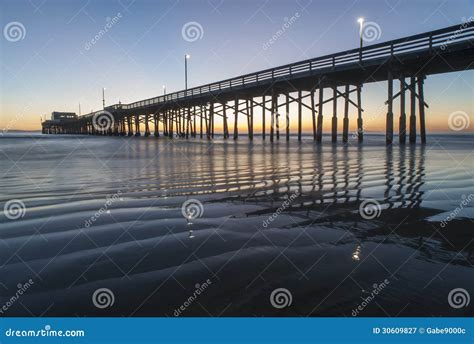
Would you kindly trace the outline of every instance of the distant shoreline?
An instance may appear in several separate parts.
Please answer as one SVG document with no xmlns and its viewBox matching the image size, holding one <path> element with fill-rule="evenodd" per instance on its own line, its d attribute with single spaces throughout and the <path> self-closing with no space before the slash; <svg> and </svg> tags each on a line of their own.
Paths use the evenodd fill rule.
<svg viewBox="0 0 474 344">
<path fill-rule="evenodd" d="M 12 133 L 41 133 L 41 130 L 5 130 L 7 131 L 2 131 L 1 134 Z"/>
</svg>

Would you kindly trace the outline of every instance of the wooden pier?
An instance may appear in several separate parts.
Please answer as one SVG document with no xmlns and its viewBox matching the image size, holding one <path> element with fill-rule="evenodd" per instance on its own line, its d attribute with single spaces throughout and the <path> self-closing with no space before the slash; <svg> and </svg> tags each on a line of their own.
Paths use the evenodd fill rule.
<svg viewBox="0 0 474 344">
<path fill-rule="evenodd" d="M 387 105 L 386 124 L 386 141 L 388 145 L 394 143 L 394 99 L 400 98 L 398 143 L 403 144 L 407 141 L 407 129 L 409 143 L 416 143 L 418 126 L 420 142 L 426 143 L 426 124 L 425 111 L 428 106 L 424 98 L 424 82 L 429 75 L 474 69 L 474 30 L 473 21 L 455 26 L 320 57 L 257 72 L 129 104 L 116 104 L 99 111 L 80 116 L 77 120 L 51 125 L 48 120 L 42 123 L 43 134 L 69 134 L 131 136 L 151 136 L 150 124 L 154 125 L 153 137 L 164 136 L 168 138 L 204 138 L 210 140 L 215 137 L 215 119 L 220 116 L 223 124 L 223 139 L 231 139 L 229 125 L 233 118 L 233 140 L 239 139 L 239 128 L 245 128 L 250 141 L 254 139 L 254 108 L 260 108 L 262 112 L 262 124 L 261 137 L 264 141 L 268 135 L 271 142 L 290 138 L 290 118 L 297 117 L 297 140 L 302 141 L 303 108 L 310 111 L 312 124 L 312 136 L 315 142 L 321 142 L 323 137 L 323 119 L 331 119 L 331 142 L 347 142 L 351 136 L 362 142 L 364 137 L 362 91 L 364 83 L 387 81 L 387 99 L 381 100 Z M 350 108 L 357 110 L 357 131 L 349 135 Z M 338 133 L 339 110 L 342 113 L 343 132 L 339 139 Z M 297 114 L 290 113 L 291 103 L 297 104 Z M 407 125 L 406 102 L 408 98 L 410 112 Z M 343 98 L 344 108 L 338 109 L 337 100 Z M 270 113 L 270 123 L 265 121 Z"/>
</svg>

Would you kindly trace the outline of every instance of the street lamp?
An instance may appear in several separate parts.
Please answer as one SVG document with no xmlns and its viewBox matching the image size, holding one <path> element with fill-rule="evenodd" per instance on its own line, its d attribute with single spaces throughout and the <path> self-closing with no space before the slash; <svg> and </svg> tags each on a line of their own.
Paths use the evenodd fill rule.
<svg viewBox="0 0 474 344">
<path fill-rule="evenodd" d="M 185 54 L 185 88 L 187 91 L 187 61 L 191 56 L 189 54 Z"/>
<path fill-rule="evenodd" d="M 163 94 L 166 95 L 166 85 L 161 86 L 163 87 Z"/>
<path fill-rule="evenodd" d="M 103 108 L 105 111 L 105 86 L 102 90 L 102 92 L 103 100 L 102 98 L 103 104 Z"/>
<path fill-rule="evenodd" d="M 356 21 L 358 21 L 360 28 L 359 32 L 360 36 L 360 50 L 359 57 L 360 55 L 360 60 L 362 60 L 362 56 L 363 40 L 363 31 L 364 19 L 365 18 L 361 17 Z"/>
</svg>

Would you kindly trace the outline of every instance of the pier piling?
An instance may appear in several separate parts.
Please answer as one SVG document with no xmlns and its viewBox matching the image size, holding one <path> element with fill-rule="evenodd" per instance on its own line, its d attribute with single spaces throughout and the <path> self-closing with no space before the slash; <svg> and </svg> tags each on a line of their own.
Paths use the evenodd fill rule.
<svg viewBox="0 0 474 344">
<path fill-rule="evenodd" d="M 302 91 L 298 91 L 298 131 L 298 141 L 301 141 L 302 137 L 302 101 L 303 103 L 302 96 Z"/>
<path fill-rule="evenodd" d="M 406 123 L 405 102 L 405 81 L 403 76 L 401 79 L 400 77 L 400 108 L 399 129 L 399 140 L 400 144 L 405 144 L 406 142 Z"/>
<path fill-rule="evenodd" d="M 393 140 L 393 77 L 391 71 L 389 71 L 388 74 L 388 109 L 386 117 L 386 144 L 388 145 L 392 144 Z"/>
<path fill-rule="evenodd" d="M 357 130 L 358 142 L 363 142 L 363 125 L 362 112 L 361 93 L 361 85 L 357 85 L 357 103 L 358 107 Z"/>
<path fill-rule="evenodd" d="M 418 84 L 419 106 L 420 128 L 420 135 L 421 143 L 425 144 L 426 142 L 426 138 L 425 117 L 425 111 L 424 92 L 423 88 L 424 84 L 424 76 L 419 76 L 418 79 Z"/>
<path fill-rule="evenodd" d="M 319 95 L 318 93 L 319 98 L 318 109 L 317 128 L 317 132 L 316 141 L 320 143 L 322 141 L 323 113 L 323 88 L 320 84 L 319 91 Z"/>
<path fill-rule="evenodd" d="M 333 143 L 337 142 L 337 86 L 334 85 L 333 88 L 333 98 L 332 100 L 333 104 L 333 108 L 332 127 L 332 141 Z"/>
<path fill-rule="evenodd" d="M 415 84 L 415 77 L 411 77 L 410 80 L 410 126 L 409 139 L 410 143 L 416 143 L 416 105 Z"/>
</svg>

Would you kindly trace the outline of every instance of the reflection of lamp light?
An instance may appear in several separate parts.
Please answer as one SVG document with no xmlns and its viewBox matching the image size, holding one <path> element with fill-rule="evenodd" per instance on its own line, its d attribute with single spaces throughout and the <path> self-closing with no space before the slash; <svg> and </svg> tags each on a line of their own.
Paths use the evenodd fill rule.
<svg viewBox="0 0 474 344">
<path fill-rule="evenodd" d="M 359 244 L 356 248 L 356 249 L 352 254 L 352 260 L 357 261 L 361 260 L 360 259 L 361 252 L 361 248 Z"/>
<path fill-rule="evenodd" d="M 188 234 L 189 232 L 189 234 L 188 238 L 192 239 L 193 237 L 194 239 L 193 230 L 189 230 Z"/>
</svg>

